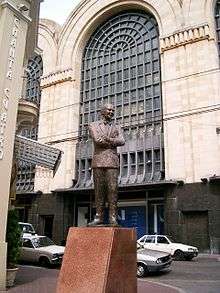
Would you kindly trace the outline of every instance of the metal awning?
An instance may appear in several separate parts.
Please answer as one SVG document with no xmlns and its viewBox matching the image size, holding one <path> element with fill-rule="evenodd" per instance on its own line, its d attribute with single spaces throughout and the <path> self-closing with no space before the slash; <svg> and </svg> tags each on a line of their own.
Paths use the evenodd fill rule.
<svg viewBox="0 0 220 293">
<path fill-rule="evenodd" d="M 15 140 L 15 148 L 16 158 L 22 161 L 40 166 L 53 170 L 53 174 L 55 174 L 61 161 L 62 151 L 58 149 L 45 144 L 39 143 L 40 142 L 18 135 L 16 135 Z"/>
<path fill-rule="evenodd" d="M 169 187 L 178 185 L 178 183 L 177 181 L 169 180 L 162 180 L 164 181 L 150 182 L 143 184 L 127 184 L 125 185 L 119 184 L 118 189 L 119 193 L 125 191 L 137 191 L 150 189 L 163 188 L 167 188 Z M 77 194 L 81 193 L 82 194 L 86 193 L 90 193 L 94 191 L 94 189 L 93 184 L 92 186 L 85 188 L 77 188 L 73 187 L 67 188 L 62 188 L 53 190 L 52 192 L 57 193 L 69 193 L 73 194 L 73 193 Z"/>
</svg>

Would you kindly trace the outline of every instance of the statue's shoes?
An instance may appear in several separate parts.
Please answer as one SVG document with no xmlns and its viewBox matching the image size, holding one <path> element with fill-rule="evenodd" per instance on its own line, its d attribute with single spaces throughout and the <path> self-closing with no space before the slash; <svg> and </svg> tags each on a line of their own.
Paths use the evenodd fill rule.
<svg viewBox="0 0 220 293">
<path fill-rule="evenodd" d="M 90 227 L 102 225 L 104 224 L 102 220 L 100 219 L 95 219 L 91 222 L 87 224 L 89 225 L 86 226 Z"/>
<path fill-rule="evenodd" d="M 109 222 L 109 226 L 115 227 L 119 227 L 120 226 L 117 221 L 116 217 L 112 216 L 114 217 L 110 217 Z"/>
</svg>

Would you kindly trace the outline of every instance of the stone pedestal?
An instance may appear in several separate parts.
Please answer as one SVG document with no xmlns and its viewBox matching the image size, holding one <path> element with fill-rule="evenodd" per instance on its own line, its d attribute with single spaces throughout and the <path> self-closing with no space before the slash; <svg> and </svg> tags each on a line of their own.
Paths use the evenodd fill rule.
<svg viewBox="0 0 220 293">
<path fill-rule="evenodd" d="M 135 229 L 107 227 L 102 227 L 86 228 L 70 228 L 69 232 L 64 256 L 57 287 L 57 293 L 137 293 L 136 263 L 136 233 Z"/>
</svg>

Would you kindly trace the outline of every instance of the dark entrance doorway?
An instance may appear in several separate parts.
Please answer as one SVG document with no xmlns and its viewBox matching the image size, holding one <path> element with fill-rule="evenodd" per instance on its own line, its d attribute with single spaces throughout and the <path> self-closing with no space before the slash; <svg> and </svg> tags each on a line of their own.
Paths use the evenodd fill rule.
<svg viewBox="0 0 220 293">
<path fill-rule="evenodd" d="M 44 235 L 50 237 L 48 238 L 52 238 L 53 225 L 54 215 L 46 215 L 48 216 L 43 216 L 43 221 L 44 229 L 43 227 Z"/>
<path fill-rule="evenodd" d="M 184 238 L 184 242 L 187 244 L 198 247 L 199 251 L 202 252 L 209 252 L 210 250 L 209 232 L 208 223 L 208 211 L 186 211 L 188 212 L 183 212 L 184 226 L 184 234 L 183 232 Z"/>
</svg>

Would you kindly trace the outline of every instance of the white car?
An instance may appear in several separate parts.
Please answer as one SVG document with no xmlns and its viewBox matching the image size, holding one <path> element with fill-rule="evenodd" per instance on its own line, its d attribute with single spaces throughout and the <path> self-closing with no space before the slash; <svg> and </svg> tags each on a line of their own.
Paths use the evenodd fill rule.
<svg viewBox="0 0 220 293">
<path fill-rule="evenodd" d="M 64 253 L 65 247 L 56 245 L 54 243 L 51 239 L 46 236 L 41 236 L 35 235 L 33 236 L 26 236 L 22 238 L 22 243 L 20 259 L 22 261 L 36 263 L 38 263 L 43 266 L 47 266 L 51 264 L 55 265 L 56 264 L 61 264 Z"/>
<path fill-rule="evenodd" d="M 20 228 L 21 228 L 22 233 L 22 237 L 28 236 L 26 237 L 33 235 L 37 235 L 34 228 L 32 224 L 23 222 L 20 222 L 18 223 Z"/>
<path fill-rule="evenodd" d="M 170 254 L 164 252 L 147 249 L 143 248 L 143 246 L 139 244 L 138 243 L 137 250 L 137 277 L 143 277 L 147 275 L 148 273 L 160 271 L 169 269 L 172 262 L 172 258 Z"/>
<path fill-rule="evenodd" d="M 161 251 L 169 253 L 177 260 L 190 260 L 198 255 L 198 249 L 195 247 L 179 243 L 174 243 L 176 242 L 171 241 L 171 239 L 164 235 L 145 235 L 138 239 L 138 242 L 146 248 L 154 250 Z"/>
</svg>

